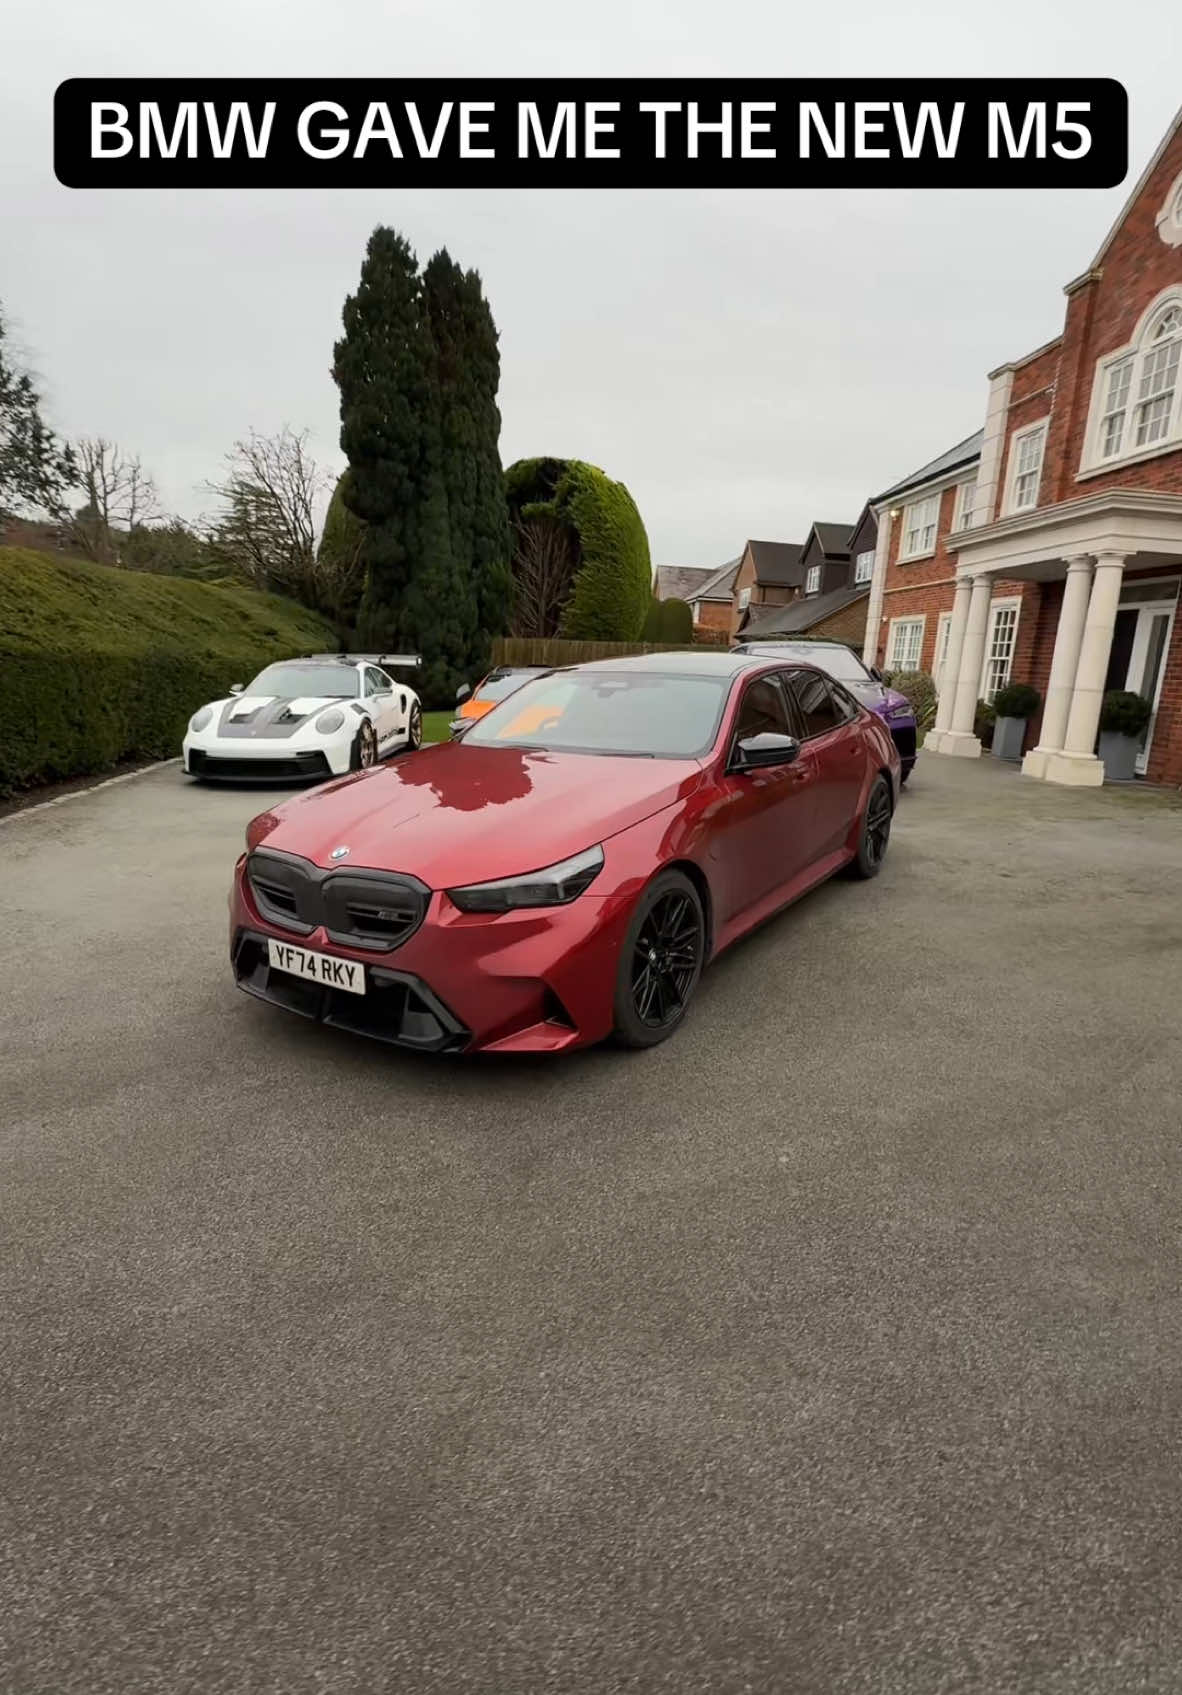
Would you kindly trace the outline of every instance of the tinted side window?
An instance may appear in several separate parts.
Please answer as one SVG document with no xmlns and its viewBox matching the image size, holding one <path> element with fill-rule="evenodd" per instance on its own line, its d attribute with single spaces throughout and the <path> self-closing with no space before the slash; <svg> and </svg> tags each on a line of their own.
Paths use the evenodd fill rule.
<svg viewBox="0 0 1182 1695">
<path fill-rule="evenodd" d="M 740 707 L 735 730 L 736 740 L 764 733 L 787 735 L 793 733 L 788 717 L 787 706 L 777 679 L 768 677 L 757 679 L 747 686 Z"/>
<path fill-rule="evenodd" d="M 373 667 L 367 667 L 365 675 L 366 681 L 366 695 L 374 695 L 386 692 L 387 684 L 381 672 Z"/>
<path fill-rule="evenodd" d="M 846 720 L 843 714 L 839 713 L 825 678 L 818 673 L 796 672 L 790 675 L 788 683 L 802 722 L 803 736 L 807 738 L 819 735 L 835 728 Z"/>
<path fill-rule="evenodd" d="M 828 685 L 840 722 L 848 722 L 854 719 L 858 714 L 858 706 L 849 694 L 831 679 Z"/>
</svg>

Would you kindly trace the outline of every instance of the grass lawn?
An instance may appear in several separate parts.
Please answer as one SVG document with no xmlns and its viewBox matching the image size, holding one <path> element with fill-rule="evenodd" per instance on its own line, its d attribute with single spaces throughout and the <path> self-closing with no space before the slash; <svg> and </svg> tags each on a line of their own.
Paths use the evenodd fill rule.
<svg viewBox="0 0 1182 1695">
<path fill-rule="evenodd" d="M 445 741 L 448 739 L 448 726 L 454 715 L 454 711 L 443 710 L 423 713 L 423 744 Z"/>
</svg>

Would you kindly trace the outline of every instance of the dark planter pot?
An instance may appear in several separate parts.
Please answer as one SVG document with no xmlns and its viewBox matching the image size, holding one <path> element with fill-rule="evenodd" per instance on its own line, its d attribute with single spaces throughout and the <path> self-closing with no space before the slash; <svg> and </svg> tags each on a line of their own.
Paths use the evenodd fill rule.
<svg viewBox="0 0 1182 1695">
<path fill-rule="evenodd" d="M 1026 718 L 1018 718 L 999 716 L 996 720 L 992 743 L 992 751 L 996 757 L 1013 762 L 1021 761 L 1027 725 Z"/>
<path fill-rule="evenodd" d="M 1140 749 L 1139 739 L 1112 732 L 1101 732 L 1099 739 L 1099 757 L 1104 767 L 1106 782 L 1130 782 L 1136 779 L 1136 762 Z"/>
</svg>

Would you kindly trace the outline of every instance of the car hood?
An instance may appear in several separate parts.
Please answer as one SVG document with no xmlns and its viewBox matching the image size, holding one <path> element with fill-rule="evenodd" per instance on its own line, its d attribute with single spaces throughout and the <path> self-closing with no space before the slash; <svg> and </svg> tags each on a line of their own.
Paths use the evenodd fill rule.
<svg viewBox="0 0 1182 1695">
<path fill-rule="evenodd" d="M 886 716 L 901 707 L 906 709 L 909 714 L 912 710 L 907 697 L 881 683 L 868 679 L 865 683 L 849 682 L 843 684 L 863 705 L 880 716 Z"/>
<path fill-rule="evenodd" d="M 459 741 L 441 744 L 326 785 L 283 803 L 266 816 L 274 822 L 264 835 L 256 831 L 256 845 L 296 854 L 326 868 L 336 864 L 408 872 L 435 889 L 494 879 L 544 867 L 602 841 L 690 794 L 703 778 L 698 761 L 571 754 L 504 747 L 475 747 Z M 332 852 L 347 846 L 347 859 L 333 861 Z"/>
</svg>

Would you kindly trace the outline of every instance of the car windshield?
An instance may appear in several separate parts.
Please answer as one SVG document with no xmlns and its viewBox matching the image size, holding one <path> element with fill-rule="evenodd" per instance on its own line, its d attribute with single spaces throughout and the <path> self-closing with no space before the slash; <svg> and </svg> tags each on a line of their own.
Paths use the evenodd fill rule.
<svg viewBox="0 0 1182 1695">
<path fill-rule="evenodd" d="M 863 684 L 871 680 L 867 671 L 850 649 L 838 645 L 830 646 L 821 643 L 801 642 L 784 642 L 753 649 L 762 656 L 782 658 L 815 666 L 837 680 L 848 683 Z"/>
<path fill-rule="evenodd" d="M 464 745 L 510 745 L 585 753 L 692 758 L 705 753 L 713 743 L 732 678 L 578 670 L 561 672 L 528 682 L 477 722 L 463 738 Z"/>
<path fill-rule="evenodd" d="M 336 665 L 288 663 L 268 666 L 249 684 L 245 692 L 253 696 L 269 696 L 285 699 L 305 697 L 356 697 L 359 693 L 359 674 L 355 667 L 343 664 Z"/>
<path fill-rule="evenodd" d="M 491 675 L 478 688 L 474 698 L 483 702 L 496 702 L 502 700 L 539 673 L 518 671 Z"/>
</svg>

